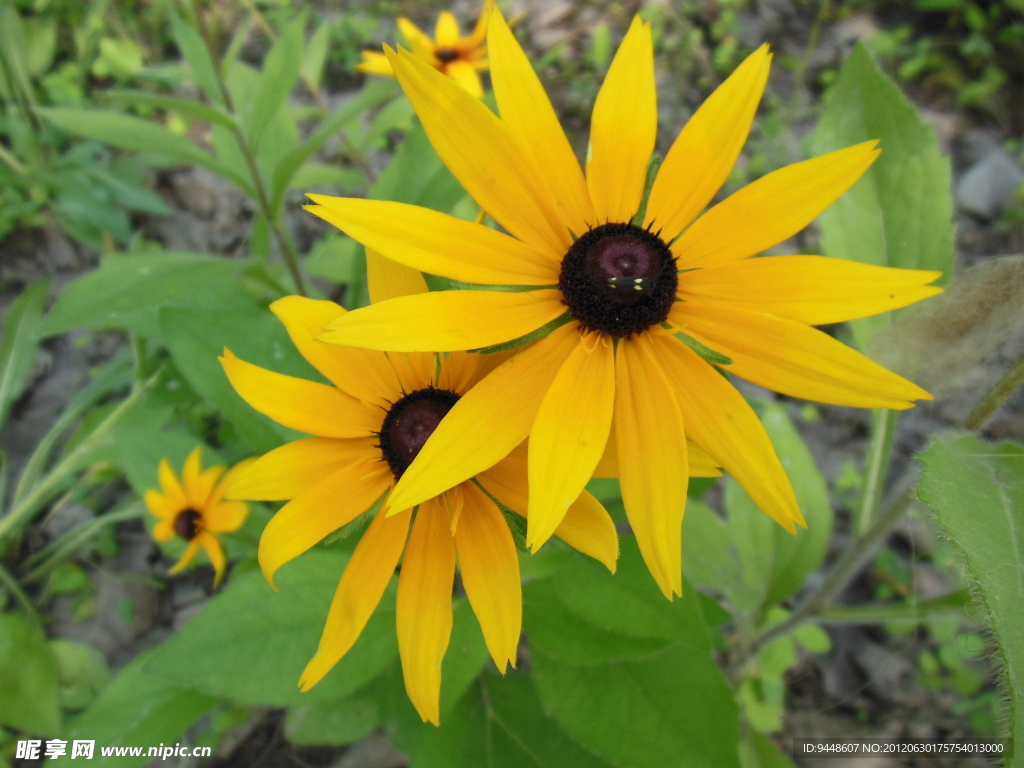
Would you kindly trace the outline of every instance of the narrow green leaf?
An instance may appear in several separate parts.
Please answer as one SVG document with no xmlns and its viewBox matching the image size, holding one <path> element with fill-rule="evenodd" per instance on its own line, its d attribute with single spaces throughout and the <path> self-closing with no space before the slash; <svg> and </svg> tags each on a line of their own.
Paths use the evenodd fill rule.
<svg viewBox="0 0 1024 768">
<path fill-rule="evenodd" d="M 300 68 L 301 76 L 315 88 L 319 88 L 329 47 L 331 30 L 331 23 L 320 23 L 303 52 Z"/>
<path fill-rule="evenodd" d="M 194 100 L 141 91 L 121 90 L 112 90 L 104 94 L 106 98 L 129 102 L 134 104 L 187 114 L 213 124 L 218 124 L 230 130 L 234 129 L 236 125 L 233 117 L 220 109 Z"/>
<path fill-rule="evenodd" d="M 196 85 L 216 104 L 224 106 L 223 94 L 219 85 L 216 70 L 208 49 L 200 33 L 172 10 L 170 14 L 172 37 L 189 66 Z"/>
<path fill-rule="evenodd" d="M 707 347 L 692 337 L 679 331 L 675 336 L 700 356 L 711 363 L 719 365 L 729 365 L 733 363 L 732 359 Z"/>
<path fill-rule="evenodd" d="M 471 350 L 482 354 L 489 354 L 506 351 L 520 347 L 537 340 L 544 338 L 552 332 L 572 320 L 571 315 L 567 312 L 561 316 L 549 322 L 532 332 L 513 340 L 479 349 Z"/>
<path fill-rule="evenodd" d="M 292 707 L 287 712 L 285 723 L 285 735 L 290 743 L 299 745 L 340 746 L 359 740 L 379 726 L 379 714 L 377 702 L 372 690 L 362 690 L 340 699 Z"/>
<path fill-rule="evenodd" d="M 57 662 L 41 630 L 31 624 L 17 613 L 0 613 L 0 723 L 37 735 L 49 736 L 58 734 L 60 727 L 58 672 Z"/>
<path fill-rule="evenodd" d="M 792 760 L 788 757 L 767 737 L 753 730 L 740 744 L 740 761 L 742 768 L 797 768 Z"/>
<path fill-rule="evenodd" d="M 121 670 L 90 707 L 74 720 L 62 738 L 95 740 L 96 746 L 92 765 L 131 768 L 148 764 L 153 759 L 146 754 L 149 747 L 163 743 L 172 744 L 179 740 L 183 733 L 216 703 L 215 699 L 145 672 L 144 668 L 155 652 L 151 650 L 139 655 Z M 134 747 L 143 745 L 147 748 L 139 756 L 102 756 L 99 747 Z"/>
<path fill-rule="evenodd" d="M 390 200 L 418 205 L 447 213 L 467 194 L 447 169 L 431 146 L 421 125 L 417 122 L 398 148 L 392 161 L 375 182 L 368 195 L 371 199 Z"/>
<path fill-rule="evenodd" d="M 42 324 L 43 308 L 48 289 L 48 280 L 40 280 L 26 288 L 11 305 L 4 319 L 4 335 L 0 351 L 0 427 L 5 423 L 11 406 L 21 394 L 31 374 L 33 361 L 36 353 Z"/>
<path fill-rule="evenodd" d="M 942 283 L 950 277 L 954 263 L 950 160 L 942 156 L 933 132 L 893 82 L 879 69 L 864 46 L 860 43 L 850 52 L 813 136 L 813 153 L 821 154 L 872 139 L 880 139 L 882 154 L 861 179 L 840 199 L 818 218 L 824 252 L 829 256 L 891 267 L 943 271 Z M 851 323 L 859 347 L 889 322 L 888 314 Z"/>
<path fill-rule="evenodd" d="M 278 40 L 274 44 L 264 61 L 252 109 L 243 125 L 247 140 L 252 148 L 258 147 L 264 131 L 273 117 L 283 105 L 299 79 L 303 45 L 303 29 L 307 14 L 301 13 L 285 25 Z"/>
<path fill-rule="evenodd" d="M 467 290 L 486 291 L 514 293 L 521 292 L 528 292 L 536 290 L 557 288 L 557 285 L 535 286 L 537 285 L 512 285 L 480 284 L 470 283 L 449 279 L 449 282 L 453 289 L 458 290 Z"/>
<path fill-rule="evenodd" d="M 988 627 L 997 643 L 1010 702 L 1009 723 L 1012 737 L 1019 742 L 1024 732 L 1024 614 L 1021 610 L 1021 596 L 1024 592 L 1024 448 L 1012 443 L 992 444 L 968 434 L 947 433 L 936 437 L 919 459 L 924 465 L 918 497 L 932 508 L 947 538 L 964 553 L 967 571 L 988 614 Z M 1024 765 L 1024 751 L 1018 749 L 1006 765 L 1012 768 Z"/>
</svg>

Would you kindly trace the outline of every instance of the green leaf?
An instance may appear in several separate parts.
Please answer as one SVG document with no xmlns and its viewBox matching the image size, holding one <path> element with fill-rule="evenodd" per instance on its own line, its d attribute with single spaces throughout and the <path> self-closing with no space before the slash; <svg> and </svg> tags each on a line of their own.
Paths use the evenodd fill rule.
<svg viewBox="0 0 1024 768">
<path fill-rule="evenodd" d="M 512 671 L 502 678 L 493 673 L 486 673 L 477 680 L 448 717 L 443 719 L 440 727 L 425 729 L 410 762 L 410 768 L 610 768 L 611 764 L 590 753 L 570 738 L 544 713 L 533 685 L 527 675 Z"/>
<path fill-rule="evenodd" d="M 175 43 L 189 65 L 195 83 L 209 98 L 220 106 L 224 106 L 223 94 L 219 85 L 216 70 L 208 49 L 200 33 L 185 21 L 172 9 L 170 15 L 172 35 Z"/>
<path fill-rule="evenodd" d="M 46 279 L 34 283 L 24 290 L 11 305 L 4 319 L 4 335 L 0 351 L 0 427 L 5 423 L 11 406 L 20 396 L 28 381 L 37 349 L 42 323 L 43 307 L 47 294 L 49 284 Z"/>
<path fill-rule="evenodd" d="M 155 746 L 162 743 L 173 743 L 208 710 L 215 704 L 216 700 L 144 672 L 144 667 L 153 655 L 153 650 L 142 653 L 121 670 L 90 707 L 74 720 L 64 738 L 96 740 L 95 758 L 99 767 L 112 766 L 131 768 L 149 763 L 151 759 L 144 753 L 138 756 L 101 756 L 99 747 L 140 746 Z"/>
<path fill-rule="evenodd" d="M 704 359 L 711 363 L 718 365 L 729 365 L 733 363 L 732 359 L 716 351 L 709 348 L 689 335 L 679 332 L 674 335 L 678 339 Z"/>
<path fill-rule="evenodd" d="M 60 728 L 58 674 L 57 662 L 41 630 L 15 613 L 0 613 L 0 723 L 37 735 L 56 735 Z"/>
<path fill-rule="evenodd" d="M 50 641 L 50 646 L 55 655 L 59 669 L 61 707 L 71 710 L 80 710 L 88 706 L 110 681 L 112 676 L 102 653 L 91 645 L 70 640 L 60 639 Z"/>
<path fill-rule="evenodd" d="M 135 117 L 112 111 L 90 109 L 52 108 L 37 108 L 36 112 L 68 132 L 126 149 L 164 156 L 183 164 L 202 166 L 230 180 L 251 196 L 251 185 L 249 180 L 184 137 L 175 134 L 155 123 Z"/>
<path fill-rule="evenodd" d="M 742 768 L 797 768 L 792 760 L 788 757 L 768 738 L 762 734 L 752 731 L 740 744 L 740 761 Z"/>
<path fill-rule="evenodd" d="M 484 354 L 490 354 L 507 351 L 518 348 L 534 341 L 544 338 L 552 332 L 572 320 L 571 314 L 566 313 L 545 324 L 533 331 L 525 335 L 509 341 L 478 349 L 472 351 Z"/>
<path fill-rule="evenodd" d="M 665 600 L 648 574 L 632 537 L 624 537 L 618 571 L 615 576 L 577 555 L 551 579 L 528 583 L 524 588 L 525 631 L 529 640 L 533 680 L 543 706 L 560 728 L 594 754 L 612 764 L 637 768 L 705 765 L 737 766 L 737 707 L 712 654 L 710 637 L 696 591 L 686 583 L 683 597 L 671 603 Z"/>
<path fill-rule="evenodd" d="M 276 579 L 281 590 L 275 593 L 258 570 L 232 580 L 222 593 L 211 600 L 206 609 L 157 650 L 145 670 L 210 695 L 229 698 L 240 703 L 279 706 L 300 705 L 339 699 L 365 686 L 394 660 L 398 652 L 394 620 L 394 582 L 356 643 L 323 680 L 306 693 L 299 692 L 298 677 L 316 651 L 333 595 L 349 556 L 335 548 L 322 548 L 307 553 L 283 568 Z"/>
<path fill-rule="evenodd" d="M 320 380 L 319 375 L 301 358 L 280 322 L 271 314 L 254 306 L 247 311 L 220 311 L 211 309 L 166 307 L 160 311 L 160 324 L 175 364 L 191 385 L 209 404 L 217 408 L 235 425 L 243 439 L 260 453 L 281 445 L 282 439 L 299 435 L 295 432 L 277 424 L 248 405 L 233 389 L 218 360 L 226 347 L 246 361 L 282 373 Z"/>
<path fill-rule="evenodd" d="M 299 79 L 303 47 L 303 29 L 307 14 L 301 13 L 286 24 L 279 38 L 265 58 L 252 108 L 243 124 L 243 129 L 251 147 L 258 147 L 264 131 L 276 113 L 283 105 Z"/>
<path fill-rule="evenodd" d="M 379 717 L 377 701 L 373 690 L 363 690 L 341 699 L 298 706 L 288 710 L 285 722 L 285 735 L 290 743 L 302 745 L 340 746 L 359 740 L 379 726 Z"/>
<path fill-rule="evenodd" d="M 448 170 L 431 146 L 422 127 L 417 123 L 399 147 L 393 159 L 374 184 L 367 196 L 373 199 L 396 201 L 425 207 L 444 212 L 450 211 L 464 196 L 465 192 Z"/>
<path fill-rule="evenodd" d="M 872 139 L 881 139 L 882 154 L 861 179 L 841 198 L 818 218 L 824 252 L 829 256 L 892 267 L 943 271 L 942 283 L 950 277 L 954 263 L 950 160 L 942 156 L 933 132 L 893 82 L 879 69 L 862 43 L 857 45 L 848 56 L 815 132 L 812 145 L 814 154 L 821 154 Z M 856 343 L 862 347 L 873 333 L 889 324 L 888 314 L 852 322 Z"/>
<path fill-rule="evenodd" d="M 964 554 L 967 571 L 988 613 L 988 628 L 997 643 L 1010 702 L 1009 724 L 1012 736 L 1019 741 L 1024 732 L 1024 703 L 1021 699 L 1024 688 L 1024 614 L 1020 609 L 1021 595 L 1024 590 L 1024 448 L 1011 443 L 991 444 L 972 435 L 946 433 L 937 437 L 919 457 L 924 466 L 918 497 L 932 508 L 945 534 Z M 1007 766 L 1024 766 L 1024 752 L 1018 750 Z"/>
<path fill-rule="evenodd" d="M 302 57 L 300 68 L 301 76 L 315 88 L 319 87 L 330 44 L 331 24 L 327 23 L 320 23 L 306 47 Z"/>
<path fill-rule="evenodd" d="M 137 105 L 184 113 L 212 123 L 221 125 L 230 130 L 234 129 L 236 125 L 232 117 L 220 109 L 200 102 L 188 99 L 141 91 L 121 90 L 113 90 L 103 94 L 108 98 L 126 101 Z"/>
<path fill-rule="evenodd" d="M 58 298 L 43 324 L 42 335 L 51 336 L 82 326 L 98 329 L 120 327 L 123 316 L 130 312 L 159 305 L 212 281 L 239 271 L 246 263 L 188 253 L 157 253 L 108 255 L 102 259 L 100 268 L 81 277 L 68 286 Z"/>
</svg>

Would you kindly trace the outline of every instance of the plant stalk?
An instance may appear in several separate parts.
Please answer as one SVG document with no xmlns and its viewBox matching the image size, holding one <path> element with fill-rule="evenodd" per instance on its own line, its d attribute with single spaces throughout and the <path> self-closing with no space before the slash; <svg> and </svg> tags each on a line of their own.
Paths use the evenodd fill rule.
<svg viewBox="0 0 1024 768">
<path fill-rule="evenodd" d="M 863 488 L 854 523 L 854 531 L 857 536 L 863 536 L 869 528 L 880 504 L 889 462 L 892 450 L 898 413 L 890 409 L 877 409 L 872 412 L 873 429 L 865 465 Z"/>
<path fill-rule="evenodd" d="M 1024 354 L 1022 354 L 1003 375 L 963 421 L 963 428 L 973 431 L 981 428 L 984 424 L 995 412 L 1024 382 Z"/>
</svg>

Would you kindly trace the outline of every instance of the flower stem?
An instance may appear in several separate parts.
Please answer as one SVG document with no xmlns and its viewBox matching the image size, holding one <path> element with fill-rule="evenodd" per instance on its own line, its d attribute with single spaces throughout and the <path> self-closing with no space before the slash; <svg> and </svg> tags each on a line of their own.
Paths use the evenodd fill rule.
<svg viewBox="0 0 1024 768">
<path fill-rule="evenodd" d="M 877 409 L 872 412 L 872 435 L 866 459 L 862 494 L 854 523 L 855 534 L 860 537 L 867 532 L 879 506 L 892 450 L 898 413 L 889 409 Z"/>
<path fill-rule="evenodd" d="M 1011 366 L 974 408 L 964 420 L 963 427 L 972 431 L 981 428 L 988 419 L 1024 382 L 1024 354 L 1022 354 Z"/>
</svg>

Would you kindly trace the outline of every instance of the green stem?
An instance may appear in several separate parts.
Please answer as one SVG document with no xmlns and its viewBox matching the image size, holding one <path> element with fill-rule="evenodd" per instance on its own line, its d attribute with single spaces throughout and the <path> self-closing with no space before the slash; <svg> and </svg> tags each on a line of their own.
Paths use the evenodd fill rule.
<svg viewBox="0 0 1024 768">
<path fill-rule="evenodd" d="M 31 622 L 42 631 L 43 626 L 34 606 L 28 596 L 21 588 L 18 582 L 7 570 L 0 566 L 0 584 L 8 590 L 22 606 L 26 612 Z"/>
<path fill-rule="evenodd" d="M 1022 354 L 975 407 L 965 419 L 963 423 L 964 428 L 972 431 L 981 428 L 988 419 L 1024 382 L 1024 354 Z"/>
<path fill-rule="evenodd" d="M 27 172 L 23 165 L 19 162 L 15 156 L 9 152 L 0 144 L 0 159 L 8 165 L 14 171 L 21 176 L 26 176 Z"/>
<path fill-rule="evenodd" d="M 909 600 L 888 604 L 871 604 L 827 607 L 823 609 L 816 618 L 818 622 L 837 624 L 860 624 L 907 620 L 914 621 L 921 621 L 929 617 L 941 615 L 963 615 L 965 606 L 969 604 L 971 597 L 968 590 L 958 590 L 942 597 L 925 600 Z"/>
<path fill-rule="evenodd" d="M 893 445 L 896 424 L 898 416 L 897 412 L 889 409 L 877 409 L 872 412 L 873 427 L 871 440 L 865 462 L 864 482 L 860 503 L 854 522 L 854 533 L 859 537 L 867 532 L 877 511 L 881 498 Z"/>
<path fill-rule="evenodd" d="M 831 9 L 831 0 L 820 0 L 817 15 L 810 31 L 804 53 L 797 66 L 794 76 L 793 94 L 788 109 L 788 122 L 791 126 L 795 121 L 797 109 L 805 83 L 806 74 L 818 42 L 822 26 Z"/>
<path fill-rule="evenodd" d="M 214 42 L 205 22 L 199 0 L 192 0 L 193 9 L 202 35 L 214 66 L 214 70 L 226 109 L 236 119 L 233 134 L 252 177 L 259 207 L 271 228 L 277 241 L 283 257 L 296 285 L 296 289 L 302 297 L 307 295 L 296 254 L 281 228 L 280 223 L 273 214 L 262 176 L 251 150 L 237 122 L 237 116 L 230 93 L 224 80 L 219 57 Z"/>
</svg>

